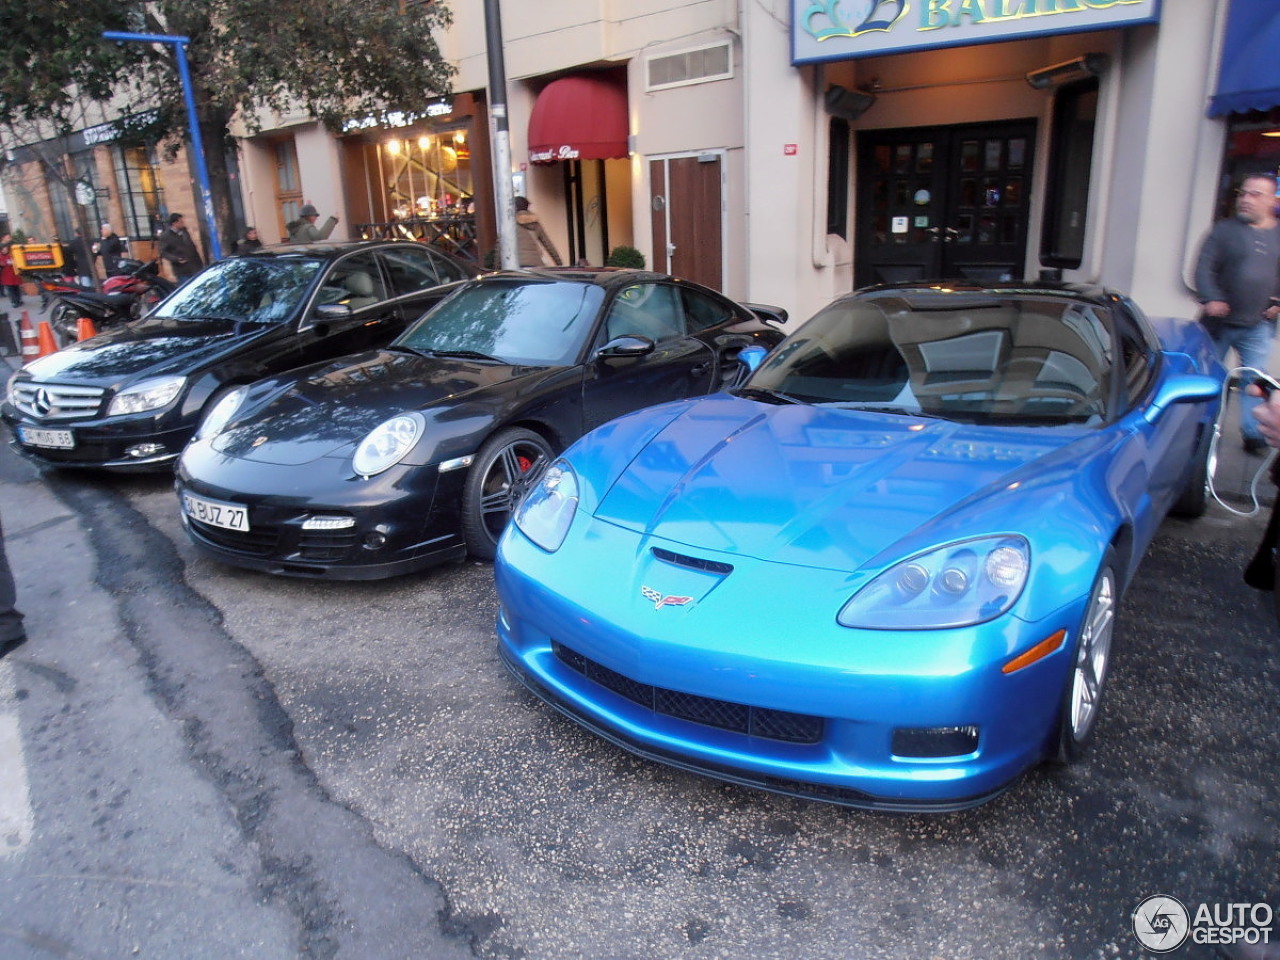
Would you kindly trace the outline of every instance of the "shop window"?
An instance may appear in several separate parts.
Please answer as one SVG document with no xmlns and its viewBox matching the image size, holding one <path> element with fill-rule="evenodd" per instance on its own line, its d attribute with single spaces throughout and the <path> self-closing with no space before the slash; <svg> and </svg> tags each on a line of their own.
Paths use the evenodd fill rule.
<svg viewBox="0 0 1280 960">
<path fill-rule="evenodd" d="M 832 117 L 829 124 L 829 141 L 826 232 L 848 239 L 848 225 L 851 140 L 849 122 L 840 118 Z"/>
<path fill-rule="evenodd" d="M 1044 222 L 1041 238 L 1040 261 L 1047 266 L 1072 269 L 1080 267 L 1083 257 L 1098 99 L 1098 80 L 1092 79 L 1061 87 L 1055 97 L 1046 192 Z"/>
<path fill-rule="evenodd" d="M 52 208 L 58 237 L 64 239 L 73 237 L 78 218 L 72 205 L 76 202 L 74 198 L 74 185 L 65 186 L 50 179 L 48 193 Z M 92 235 L 90 239 L 96 238 L 102 218 L 98 209 L 96 167 L 91 150 L 69 154 L 74 181 L 88 183 L 94 188 L 95 200 L 84 208 Z"/>
<path fill-rule="evenodd" d="M 1235 204 L 1235 191 L 1246 176 L 1257 174 L 1276 176 L 1280 171 L 1280 107 L 1267 111 L 1258 111 L 1242 114 L 1232 114 L 1229 122 L 1227 143 L 1215 215 L 1220 218 L 1232 215 Z"/>
<path fill-rule="evenodd" d="M 163 195 L 149 149 L 142 146 L 118 146 L 114 158 L 117 187 L 125 221 L 117 227 L 117 232 L 130 237 L 142 239 L 155 239 L 166 226 L 163 216 Z"/>
</svg>

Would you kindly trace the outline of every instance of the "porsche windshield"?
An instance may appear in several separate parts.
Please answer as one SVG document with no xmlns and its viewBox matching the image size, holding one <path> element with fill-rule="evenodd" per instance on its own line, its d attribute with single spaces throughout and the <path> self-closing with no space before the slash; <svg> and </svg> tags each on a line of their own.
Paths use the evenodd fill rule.
<svg viewBox="0 0 1280 960">
<path fill-rule="evenodd" d="M 282 259 L 241 257 L 219 261 L 189 281 L 148 316 L 153 319 L 214 320 L 218 319 L 261 323 L 279 323 L 292 319 L 325 261 L 319 259 L 297 258 Z"/>
<path fill-rule="evenodd" d="M 975 423 L 1085 423 L 1107 418 L 1108 391 L 1114 365 L 1109 313 L 1105 308 L 1084 302 L 1055 298 L 938 296 L 914 301 L 907 298 L 845 299 L 835 302 L 801 327 L 745 384 L 744 394 L 815 404 L 928 416 Z"/>
<path fill-rule="evenodd" d="M 421 318 L 393 343 L 423 354 L 446 354 L 497 359 L 507 363 L 540 366 L 557 366 L 575 363 L 585 340 L 590 333 L 604 297 L 602 289 L 589 283 L 497 280 L 468 285 Z"/>
</svg>

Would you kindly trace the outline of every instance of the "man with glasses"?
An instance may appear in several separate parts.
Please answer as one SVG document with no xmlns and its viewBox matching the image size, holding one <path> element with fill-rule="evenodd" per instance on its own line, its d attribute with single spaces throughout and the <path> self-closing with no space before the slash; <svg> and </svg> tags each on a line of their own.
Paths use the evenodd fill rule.
<svg viewBox="0 0 1280 960">
<path fill-rule="evenodd" d="M 1202 246 L 1195 271 L 1196 296 L 1203 305 L 1201 320 L 1214 342 L 1219 359 L 1224 361 L 1230 348 L 1236 349 L 1240 365 L 1266 372 L 1276 319 L 1280 306 L 1272 299 L 1280 296 L 1280 227 L 1276 218 L 1277 180 L 1272 174 L 1247 175 L 1237 193 L 1235 216 L 1217 222 Z M 1251 453 L 1263 451 L 1265 444 L 1252 413 L 1260 399 L 1245 395 L 1242 403 L 1241 426 L 1244 449 Z"/>
</svg>

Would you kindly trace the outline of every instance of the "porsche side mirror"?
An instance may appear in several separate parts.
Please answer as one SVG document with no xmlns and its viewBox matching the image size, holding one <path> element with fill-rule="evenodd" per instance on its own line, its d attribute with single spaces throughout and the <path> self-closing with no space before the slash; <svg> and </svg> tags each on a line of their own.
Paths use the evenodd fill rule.
<svg viewBox="0 0 1280 960">
<path fill-rule="evenodd" d="M 655 342 L 647 337 L 629 334 L 617 337 L 605 344 L 595 355 L 599 358 L 622 357 L 634 357 L 646 355 L 654 350 Z"/>
</svg>

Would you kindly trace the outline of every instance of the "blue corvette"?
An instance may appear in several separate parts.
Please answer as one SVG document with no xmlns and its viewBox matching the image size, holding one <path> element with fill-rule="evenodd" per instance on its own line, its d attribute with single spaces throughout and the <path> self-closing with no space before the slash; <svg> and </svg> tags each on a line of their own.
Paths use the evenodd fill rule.
<svg viewBox="0 0 1280 960">
<path fill-rule="evenodd" d="M 1222 375 L 1203 330 L 1195 322 L 1147 319 L 1129 299 L 1106 290 L 1051 284 L 982 286 L 949 284 L 873 287 L 838 299 L 776 347 L 742 386 L 717 395 L 650 408 L 597 428 L 553 463 L 514 514 L 498 549 L 499 643 L 504 662 L 533 692 L 596 733 L 640 755 L 736 783 L 855 807 L 952 811 L 984 802 L 1042 759 L 1076 760 L 1096 728 L 1111 657 L 1116 606 L 1166 513 L 1203 513 Z"/>
</svg>

